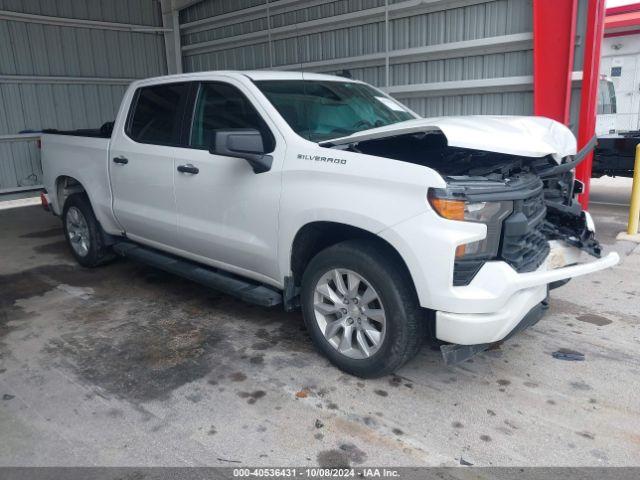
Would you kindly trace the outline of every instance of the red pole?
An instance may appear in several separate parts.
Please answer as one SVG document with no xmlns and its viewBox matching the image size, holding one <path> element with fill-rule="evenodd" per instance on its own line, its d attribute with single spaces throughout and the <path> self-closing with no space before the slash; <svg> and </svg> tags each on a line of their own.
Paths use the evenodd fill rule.
<svg viewBox="0 0 640 480">
<path fill-rule="evenodd" d="M 534 0 L 533 6 L 534 60 L 534 114 L 551 118 L 568 125 L 570 120 L 571 76 L 573 67 L 577 4 L 577 0 Z"/>
<path fill-rule="evenodd" d="M 578 149 L 584 147 L 595 134 L 596 114 L 599 77 L 600 52 L 604 29 L 605 9 L 605 0 L 589 0 L 588 5 L 586 24 L 582 83 L 578 135 Z M 584 191 L 578 198 L 584 209 L 588 208 L 593 155 L 591 152 L 576 169 L 576 178 L 584 183 Z"/>
</svg>

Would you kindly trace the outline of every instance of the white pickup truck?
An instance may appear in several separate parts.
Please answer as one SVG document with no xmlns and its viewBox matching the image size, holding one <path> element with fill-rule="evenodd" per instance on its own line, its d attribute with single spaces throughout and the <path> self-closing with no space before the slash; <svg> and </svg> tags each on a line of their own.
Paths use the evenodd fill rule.
<svg viewBox="0 0 640 480">
<path fill-rule="evenodd" d="M 41 140 L 46 192 L 42 199 L 62 221 L 72 253 L 80 264 L 91 268 L 119 255 L 147 263 L 261 305 L 300 308 L 315 346 L 341 369 L 366 378 L 392 372 L 415 355 L 426 337 L 437 341 L 448 363 L 457 363 L 535 323 L 546 309 L 549 290 L 574 277 L 610 267 L 619 261 L 615 252 L 601 258 L 590 216 L 572 199 L 582 184 L 575 181 L 572 170 L 583 154 L 576 154 L 576 139 L 564 125 L 539 117 L 458 117 L 423 119 L 382 92 L 362 82 L 332 76 L 303 73 L 218 71 L 163 77 L 133 82 L 125 94 L 116 121 L 98 130 L 46 131 Z"/>
</svg>

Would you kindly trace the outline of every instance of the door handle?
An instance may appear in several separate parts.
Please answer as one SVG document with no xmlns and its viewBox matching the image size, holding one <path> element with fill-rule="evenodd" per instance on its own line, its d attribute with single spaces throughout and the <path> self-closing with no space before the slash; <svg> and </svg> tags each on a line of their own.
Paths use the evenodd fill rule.
<svg viewBox="0 0 640 480">
<path fill-rule="evenodd" d="M 191 164 L 187 164 L 185 165 L 180 165 L 177 167 L 177 171 L 182 173 L 197 174 L 199 173 L 199 169 Z"/>
<path fill-rule="evenodd" d="M 119 156 L 114 158 L 113 157 L 113 162 L 119 164 L 123 164 L 123 165 L 128 163 L 128 159 L 123 156 Z"/>
</svg>

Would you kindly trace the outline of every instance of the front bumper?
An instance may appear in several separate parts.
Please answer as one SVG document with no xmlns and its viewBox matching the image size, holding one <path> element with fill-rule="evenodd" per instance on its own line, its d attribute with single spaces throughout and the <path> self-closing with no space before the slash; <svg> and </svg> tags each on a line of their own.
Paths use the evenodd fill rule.
<svg viewBox="0 0 640 480">
<path fill-rule="evenodd" d="M 486 238 L 486 226 L 480 223 L 451 221 L 441 218 L 435 212 L 429 211 L 382 231 L 378 234 L 395 247 L 405 261 L 414 283 L 420 306 L 436 312 L 435 338 L 454 344 L 471 345 L 491 343 L 504 339 L 533 307 L 545 299 L 548 286 L 570 278 L 595 272 L 613 266 L 619 262 L 618 254 L 613 252 L 602 258 L 595 259 L 577 248 L 560 241 L 550 241 L 550 252 L 545 261 L 535 272 L 519 273 L 504 261 L 487 261 L 467 286 L 453 286 L 455 246 Z M 583 263 L 578 263 L 583 256 L 589 259 Z"/>
<path fill-rule="evenodd" d="M 491 262 L 484 267 L 468 287 L 456 287 L 462 289 L 470 287 L 476 289 L 480 286 L 502 285 L 503 301 L 500 307 L 492 311 L 477 313 L 449 311 L 436 311 L 436 339 L 460 345 L 488 344 L 503 340 L 520 324 L 530 311 L 546 299 L 549 284 L 604 269 L 617 264 L 619 260 L 618 254 L 613 252 L 605 257 L 585 263 L 577 263 L 581 253 L 579 249 L 556 242 L 551 242 L 551 252 L 542 266 L 537 271 L 526 273 L 518 273 L 503 262 Z M 492 264 L 503 264 L 497 268 L 490 268 L 482 275 L 485 267 Z"/>
<path fill-rule="evenodd" d="M 482 344 L 463 345 L 459 344 L 447 344 L 440 347 L 444 362 L 448 365 L 455 365 L 465 361 L 476 354 L 488 349 L 492 347 L 496 343 L 484 343 Z M 524 316 L 503 340 L 505 340 L 513 335 L 534 325 L 543 317 L 548 307 L 548 296 L 547 299 L 536 305 L 530 310 Z"/>
</svg>

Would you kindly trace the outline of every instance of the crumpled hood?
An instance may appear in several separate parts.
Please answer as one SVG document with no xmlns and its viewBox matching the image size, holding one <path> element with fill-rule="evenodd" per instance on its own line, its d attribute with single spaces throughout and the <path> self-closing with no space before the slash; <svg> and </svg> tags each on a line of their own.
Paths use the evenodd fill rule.
<svg viewBox="0 0 640 480">
<path fill-rule="evenodd" d="M 406 134 L 425 132 L 441 132 L 446 138 L 449 146 L 494 152 L 529 157 L 542 157 L 550 155 L 559 163 L 564 156 L 576 154 L 576 140 L 574 135 L 565 125 L 545 117 L 523 116 L 462 116 L 458 117 L 441 117 L 411 120 L 355 133 L 351 135 L 321 142 L 320 146 L 329 146 L 344 145 L 361 141 L 385 138 Z"/>
</svg>

